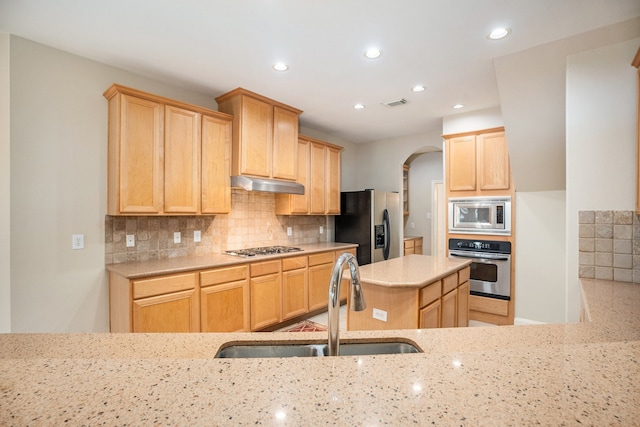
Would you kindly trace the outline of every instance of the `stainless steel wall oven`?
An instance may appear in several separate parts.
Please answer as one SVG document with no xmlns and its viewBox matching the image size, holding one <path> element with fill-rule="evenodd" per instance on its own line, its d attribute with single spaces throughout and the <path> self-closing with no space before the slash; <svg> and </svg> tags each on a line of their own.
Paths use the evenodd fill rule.
<svg viewBox="0 0 640 427">
<path fill-rule="evenodd" d="M 506 241 L 478 240 L 457 239 L 451 238 L 449 242 L 449 257 L 466 258 L 473 260 L 470 266 L 470 294 L 505 300 L 511 300 L 511 243 Z"/>
</svg>

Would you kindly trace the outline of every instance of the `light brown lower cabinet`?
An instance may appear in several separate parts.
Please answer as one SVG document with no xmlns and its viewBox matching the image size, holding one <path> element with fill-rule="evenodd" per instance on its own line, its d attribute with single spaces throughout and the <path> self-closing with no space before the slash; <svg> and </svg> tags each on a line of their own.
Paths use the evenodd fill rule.
<svg viewBox="0 0 640 427">
<path fill-rule="evenodd" d="M 362 282 L 367 306 L 363 312 L 348 312 L 347 330 L 378 330 L 401 329 L 454 327 L 468 326 L 469 277 L 470 267 L 465 267 L 460 270 L 420 288 L 398 286 L 386 287 Z M 386 313 L 386 320 L 381 320 L 372 316 L 374 308 Z"/>
<path fill-rule="evenodd" d="M 309 291 L 308 295 L 309 309 L 311 311 L 325 307 L 326 309 L 328 302 L 328 294 L 329 284 L 335 260 L 334 252 L 327 252 L 323 253 L 309 255 Z"/>
<path fill-rule="evenodd" d="M 196 292 L 196 273 L 188 273 L 141 280 L 132 281 L 132 293 L 133 297 L 132 308 L 131 331 L 136 332 L 182 332 L 199 331 L 198 306 L 198 300 Z"/>
<path fill-rule="evenodd" d="M 440 328 L 441 310 L 441 303 L 439 298 L 425 307 L 420 309 L 419 316 L 419 328 L 423 329 L 430 328 Z"/>
<path fill-rule="evenodd" d="M 308 313 L 308 256 L 301 256 L 292 258 L 284 258 L 282 261 L 282 320 L 286 320 Z"/>
<path fill-rule="evenodd" d="M 457 288 L 457 326 L 468 326 L 469 322 L 469 306 L 470 288 L 470 284 L 468 280 L 467 280 Z"/>
<path fill-rule="evenodd" d="M 413 237 L 409 238 L 404 238 L 404 255 L 418 254 L 419 255 L 423 254 L 423 237 Z"/>
<path fill-rule="evenodd" d="M 301 316 L 311 311 L 327 309 L 329 284 L 336 257 L 346 251 L 355 255 L 355 248 L 347 250 L 332 250 L 311 254 L 229 266 L 217 268 L 131 280 L 112 272 L 109 273 L 110 332 L 228 332 L 251 331 L 274 327 L 279 323 Z M 344 302 L 348 294 L 348 279 L 343 279 L 340 298 Z"/>
<path fill-rule="evenodd" d="M 251 330 L 261 329 L 278 323 L 282 320 L 281 313 L 281 260 L 254 263 L 250 264 L 250 284 Z"/>
<path fill-rule="evenodd" d="M 250 330 L 249 267 L 246 265 L 215 269 L 200 272 L 200 299 L 201 303 L 200 318 L 202 332 L 237 332 Z"/>
</svg>

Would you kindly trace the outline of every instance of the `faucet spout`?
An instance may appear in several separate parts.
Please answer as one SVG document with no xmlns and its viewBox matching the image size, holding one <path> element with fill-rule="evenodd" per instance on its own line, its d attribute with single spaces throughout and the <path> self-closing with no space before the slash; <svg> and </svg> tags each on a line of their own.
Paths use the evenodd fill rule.
<svg viewBox="0 0 640 427">
<path fill-rule="evenodd" d="M 339 356 L 339 310 L 340 298 L 339 299 L 343 270 L 346 262 L 349 266 L 351 278 L 350 303 L 351 310 L 356 311 L 363 311 L 366 307 L 360 279 L 359 268 L 356 257 L 349 253 L 343 253 L 338 258 L 335 264 L 332 274 L 329 287 L 328 316 L 328 346 L 329 356 Z"/>
</svg>

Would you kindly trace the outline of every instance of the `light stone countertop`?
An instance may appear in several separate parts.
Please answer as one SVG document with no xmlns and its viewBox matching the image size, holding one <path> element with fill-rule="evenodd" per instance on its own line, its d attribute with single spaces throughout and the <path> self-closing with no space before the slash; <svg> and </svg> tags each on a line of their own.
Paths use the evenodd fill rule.
<svg viewBox="0 0 640 427">
<path fill-rule="evenodd" d="M 434 281 L 447 276 L 470 264 L 472 260 L 466 259 L 453 259 L 445 257 L 437 257 L 433 256 L 412 254 L 366 265 L 359 267 L 361 281 L 370 284 L 387 287 L 422 287 Z"/>
<path fill-rule="evenodd" d="M 358 244 L 333 242 L 320 243 L 297 245 L 290 245 L 303 249 L 303 251 L 283 254 L 268 255 L 256 257 L 240 257 L 221 253 L 208 255 L 171 258 L 156 260 L 110 264 L 105 265 L 107 270 L 129 279 L 135 279 L 152 276 L 198 270 L 264 261 L 271 259 L 300 256 L 331 250 L 347 249 L 357 247 Z"/>
<path fill-rule="evenodd" d="M 425 352 L 420 354 L 271 359 L 212 359 L 219 347 L 229 341 L 255 340 L 285 342 L 293 340 L 325 341 L 327 333 L 137 334 L 0 334 L 0 425 L 216 425 L 251 425 L 290 426 L 313 425 L 432 425 L 449 426 L 610 425 L 629 426 L 640 425 L 640 284 L 581 280 L 591 322 L 586 323 L 394 331 L 342 332 L 341 341 L 395 337 L 416 342 Z"/>
</svg>

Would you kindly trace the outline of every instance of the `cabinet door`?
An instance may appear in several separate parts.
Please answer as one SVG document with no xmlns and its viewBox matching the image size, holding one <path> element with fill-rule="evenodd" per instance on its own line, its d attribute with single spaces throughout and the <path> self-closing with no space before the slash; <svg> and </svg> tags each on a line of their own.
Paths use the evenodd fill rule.
<svg viewBox="0 0 640 427">
<path fill-rule="evenodd" d="M 249 296 L 249 287 L 248 280 L 243 280 L 229 283 L 206 287 L 201 289 L 201 332 L 231 332 L 250 331 Z"/>
<path fill-rule="evenodd" d="M 311 266 L 309 268 L 309 312 L 320 308 L 328 308 L 328 299 L 329 285 L 333 268 L 333 263 L 328 263 L 319 265 Z"/>
<path fill-rule="evenodd" d="M 325 180 L 326 184 L 325 193 L 325 213 L 332 215 L 340 215 L 340 187 L 341 159 L 340 150 L 332 147 L 326 147 L 326 173 Z"/>
<path fill-rule="evenodd" d="M 231 198 L 230 181 L 229 182 L 230 170 L 231 122 L 229 121 L 204 115 L 202 116 L 201 149 L 201 212 L 205 214 L 230 213 Z"/>
<path fill-rule="evenodd" d="M 301 195 L 285 194 L 276 194 L 276 215 L 306 214 L 309 213 L 310 192 L 311 188 L 310 179 L 310 142 L 305 139 L 301 138 L 298 140 L 297 159 L 297 171 L 298 177 L 297 182 L 305 186 L 305 193 Z"/>
<path fill-rule="evenodd" d="M 467 327 L 469 323 L 469 297 L 470 285 L 468 281 L 460 285 L 457 289 L 457 305 L 458 303 L 457 312 L 457 327 Z"/>
<path fill-rule="evenodd" d="M 286 320 L 290 318 L 302 315 L 308 312 L 308 272 L 306 268 L 287 271 L 283 271 L 282 276 L 282 320 Z"/>
<path fill-rule="evenodd" d="M 251 278 L 250 284 L 251 330 L 257 330 L 268 326 L 280 322 L 281 318 L 280 274 L 270 274 L 268 275 Z"/>
<path fill-rule="evenodd" d="M 276 178 L 294 181 L 298 178 L 297 169 L 298 131 L 298 114 L 274 105 L 273 110 L 273 177 Z"/>
<path fill-rule="evenodd" d="M 312 142 L 310 150 L 311 154 L 310 156 L 311 160 L 310 181 L 311 185 L 310 194 L 310 214 L 324 214 L 326 207 L 325 203 L 326 185 L 325 175 L 326 169 L 326 165 L 325 146 L 323 145 Z"/>
<path fill-rule="evenodd" d="M 453 327 L 457 326 L 457 303 L 458 305 L 457 297 L 458 295 L 456 289 L 442 296 L 442 313 L 441 326 L 442 328 Z"/>
<path fill-rule="evenodd" d="M 510 188 L 510 171 L 508 149 L 504 132 L 496 132 L 494 133 L 481 134 L 477 136 L 477 161 L 479 188 L 481 190 L 505 190 Z"/>
<path fill-rule="evenodd" d="M 163 147 L 162 130 L 164 117 L 162 104 L 127 95 L 116 95 L 109 104 L 110 113 L 109 130 L 109 200 L 112 207 L 108 210 L 113 214 L 151 214 L 161 212 L 163 204 Z M 121 105 L 118 112 L 118 99 Z"/>
<path fill-rule="evenodd" d="M 145 333 L 150 332 L 199 332 L 199 327 L 198 310 L 195 295 L 195 290 L 189 290 L 139 299 L 133 301 L 133 332 L 141 332 Z"/>
<path fill-rule="evenodd" d="M 441 310 L 441 303 L 439 298 L 433 302 L 419 311 L 419 329 L 434 328 L 440 328 Z"/>
<path fill-rule="evenodd" d="M 272 153 L 273 119 L 273 107 L 268 103 L 246 96 L 242 96 L 242 103 L 240 135 L 238 135 L 240 146 L 240 174 L 253 175 L 267 177 L 271 177 Z"/>
<path fill-rule="evenodd" d="M 472 191 L 476 189 L 476 140 L 474 135 L 457 137 L 447 140 L 447 164 L 447 184 L 450 191 Z"/>
<path fill-rule="evenodd" d="M 199 211 L 200 203 L 200 132 L 201 114 L 171 106 L 165 106 L 164 170 L 164 211 L 168 213 L 187 213 L 194 214 Z"/>
</svg>

